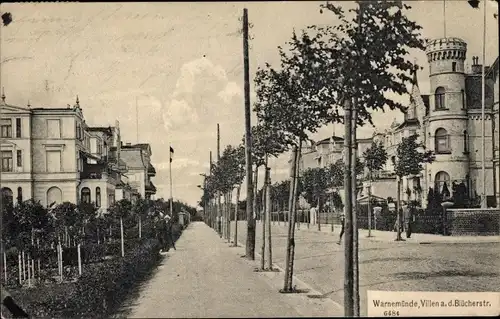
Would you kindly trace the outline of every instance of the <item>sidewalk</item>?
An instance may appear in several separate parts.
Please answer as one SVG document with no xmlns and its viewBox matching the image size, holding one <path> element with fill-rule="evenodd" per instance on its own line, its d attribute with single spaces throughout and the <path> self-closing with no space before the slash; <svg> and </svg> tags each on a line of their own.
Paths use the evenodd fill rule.
<svg viewBox="0 0 500 319">
<path fill-rule="evenodd" d="M 168 252 L 156 274 L 141 290 L 139 299 L 130 308 L 127 318 L 154 318 L 245 317 L 296 317 L 301 316 L 314 317 L 343 316 L 343 310 L 339 305 L 328 299 L 309 298 L 306 293 L 296 294 L 284 294 L 278 293 L 283 283 L 283 272 L 255 272 L 254 268 L 258 267 L 258 260 L 252 261 L 240 257 L 245 253 L 244 247 L 232 247 L 201 221 L 190 224 L 176 244 L 177 250 Z"/>
<path fill-rule="evenodd" d="M 487 243 L 500 243 L 500 236 L 446 236 L 431 234 L 413 233 L 411 238 L 407 239 L 405 233 L 402 233 L 402 238 L 406 241 L 412 243 L 426 244 L 431 243 L 459 243 L 464 244 Z M 395 242 L 396 232 L 373 230 L 370 232 L 372 237 L 368 237 L 368 229 L 359 229 L 359 238 L 367 240 L 385 242 Z M 309 229 L 305 223 L 301 223 L 300 226 L 299 232 L 304 231 L 313 231 L 318 232 L 318 225 L 310 225 Z M 331 224 L 321 224 L 321 232 L 332 234 L 331 228 Z M 334 230 L 333 232 L 334 236 L 339 236 L 341 228 L 340 225 L 334 225 Z M 279 224 L 276 222 L 272 225 L 285 228 L 289 227 L 285 222 L 280 222 Z"/>
</svg>

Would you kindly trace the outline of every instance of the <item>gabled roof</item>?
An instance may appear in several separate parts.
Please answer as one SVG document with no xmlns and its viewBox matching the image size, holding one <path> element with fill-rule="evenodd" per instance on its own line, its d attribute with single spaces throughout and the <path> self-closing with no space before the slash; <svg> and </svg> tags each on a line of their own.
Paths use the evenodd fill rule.
<svg viewBox="0 0 500 319">
<path fill-rule="evenodd" d="M 6 103 L 2 100 L 1 102 L 0 100 L 0 108 L 3 110 L 2 113 L 8 112 L 19 113 L 30 113 L 31 111 L 31 109 L 23 107 L 18 106 L 10 105 Z"/>
<path fill-rule="evenodd" d="M 103 132 L 109 135 L 110 136 L 112 136 L 112 131 L 111 127 L 88 127 L 87 130 L 93 132 Z"/>
<path fill-rule="evenodd" d="M 493 75 L 496 71 L 498 74 L 499 66 L 499 58 L 498 55 L 494 62 L 488 70 L 485 75 L 485 77 L 489 77 Z"/>
<path fill-rule="evenodd" d="M 122 152 L 120 154 L 121 159 L 124 161 L 129 168 L 146 168 L 142 158 L 142 150 L 138 148 L 122 148 Z"/>
<path fill-rule="evenodd" d="M 324 144 L 326 143 L 330 143 L 330 142 L 332 139 L 337 142 L 343 142 L 344 140 L 344 138 L 336 136 L 331 136 L 333 137 L 326 138 L 321 140 L 317 142 L 316 141 L 316 145 Z"/>
</svg>

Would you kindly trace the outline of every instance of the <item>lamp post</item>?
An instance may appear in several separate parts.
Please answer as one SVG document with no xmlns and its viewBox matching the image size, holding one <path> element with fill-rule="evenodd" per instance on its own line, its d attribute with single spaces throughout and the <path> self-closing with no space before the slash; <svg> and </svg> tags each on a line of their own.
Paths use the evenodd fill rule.
<svg viewBox="0 0 500 319">
<path fill-rule="evenodd" d="M 441 205 L 443 208 L 443 214 L 442 221 L 443 227 L 442 225 L 443 230 L 443 234 L 444 236 L 448 236 L 448 226 L 447 209 L 453 206 L 454 204 L 454 203 L 448 200 L 446 201 L 441 203 Z"/>
</svg>

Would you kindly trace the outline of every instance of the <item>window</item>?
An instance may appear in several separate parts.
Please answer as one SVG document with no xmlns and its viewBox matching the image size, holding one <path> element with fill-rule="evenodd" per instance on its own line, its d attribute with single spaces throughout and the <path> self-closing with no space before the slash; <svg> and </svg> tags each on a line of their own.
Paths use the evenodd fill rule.
<svg viewBox="0 0 500 319">
<path fill-rule="evenodd" d="M 96 187 L 96 205 L 97 207 L 101 207 L 101 192 L 100 187 Z"/>
<path fill-rule="evenodd" d="M 469 144 L 468 134 L 466 130 L 463 133 L 463 143 L 464 151 L 462 152 L 467 153 L 468 153 L 468 142 Z"/>
<path fill-rule="evenodd" d="M 59 204 L 62 202 L 62 191 L 58 187 L 54 186 L 47 190 L 47 206 L 49 206 Z"/>
<path fill-rule="evenodd" d="M 2 119 L 0 124 L 1 130 L 1 137 L 4 138 L 11 138 L 12 136 L 12 123 L 11 119 Z"/>
<path fill-rule="evenodd" d="M 47 137 L 50 138 L 59 138 L 61 137 L 60 124 L 60 120 L 56 119 L 50 119 L 48 120 L 47 121 Z"/>
<path fill-rule="evenodd" d="M 447 191 L 449 192 L 450 182 L 450 178 L 449 174 L 443 171 L 441 171 L 437 173 L 435 179 L 435 189 L 438 190 L 442 195 L 443 191 L 449 190 Z M 449 197 L 449 193 L 448 194 Z"/>
<path fill-rule="evenodd" d="M 452 62 L 452 71 L 455 72 L 456 72 L 456 68 L 457 64 L 456 62 Z"/>
<path fill-rule="evenodd" d="M 47 166 L 47 172 L 60 172 L 61 170 L 61 152 L 59 151 L 48 151 L 46 152 Z"/>
<path fill-rule="evenodd" d="M 83 139 L 82 138 L 81 126 L 78 124 L 77 123 L 76 130 L 76 138 L 79 140 Z"/>
<path fill-rule="evenodd" d="M 21 135 L 22 129 L 22 127 L 21 118 L 17 118 L 16 121 L 16 138 L 21 138 L 22 134 Z"/>
<path fill-rule="evenodd" d="M 465 91 L 463 90 L 461 90 L 462 107 L 462 109 L 466 109 L 467 108 L 466 105 L 466 98 Z"/>
<path fill-rule="evenodd" d="M 17 200 L 19 204 L 22 203 L 23 199 L 22 192 L 22 188 L 20 187 L 18 187 L 17 191 L 18 197 L 17 195 Z"/>
<path fill-rule="evenodd" d="M 5 172 L 12 172 L 13 170 L 13 164 L 12 151 L 3 151 L 1 152 L 2 156 L 2 171 Z"/>
<path fill-rule="evenodd" d="M 87 187 L 83 187 L 81 191 L 81 202 L 84 203 L 91 203 L 91 193 L 89 188 Z"/>
<path fill-rule="evenodd" d="M 22 167 L 22 152 L 21 150 L 17 150 L 16 158 L 17 166 L 18 167 Z"/>
<path fill-rule="evenodd" d="M 439 110 L 440 109 L 446 109 L 445 104 L 445 89 L 442 87 L 438 87 L 435 92 L 435 109 Z"/>
<path fill-rule="evenodd" d="M 440 128 L 436 130 L 435 137 L 435 152 L 438 153 L 448 153 L 450 152 L 449 143 L 449 136 L 447 132 L 444 128 Z"/>
</svg>

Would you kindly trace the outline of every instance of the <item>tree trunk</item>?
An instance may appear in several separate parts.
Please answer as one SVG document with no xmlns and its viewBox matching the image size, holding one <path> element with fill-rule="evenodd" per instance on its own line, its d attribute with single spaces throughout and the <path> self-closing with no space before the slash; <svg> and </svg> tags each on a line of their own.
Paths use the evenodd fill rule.
<svg viewBox="0 0 500 319">
<path fill-rule="evenodd" d="M 231 243 L 231 221 L 232 203 L 232 195 L 233 189 L 231 189 L 228 194 L 228 198 L 229 198 L 228 202 L 227 215 L 227 233 L 228 243 Z"/>
<path fill-rule="evenodd" d="M 372 175 L 370 170 L 369 175 L 369 181 L 368 200 L 368 237 L 372 237 L 371 233 L 372 227 L 372 216 L 371 197 L 371 181 Z"/>
<path fill-rule="evenodd" d="M 4 250 L 3 255 L 4 272 L 4 276 L 5 284 L 6 286 L 8 281 L 7 272 L 7 264 L 6 253 Z"/>
<path fill-rule="evenodd" d="M 238 246 L 238 213 L 239 207 L 238 207 L 240 195 L 240 186 L 238 186 L 236 192 L 236 200 L 235 213 L 234 211 L 235 217 L 234 216 L 235 224 L 234 243 L 235 248 L 236 247 Z"/>
<path fill-rule="evenodd" d="M 353 199 L 352 204 L 353 218 L 352 216 L 353 239 L 353 274 L 354 272 L 353 281 L 353 290 L 354 316 L 359 318 L 360 314 L 359 282 L 359 259 L 358 255 L 359 247 L 358 237 L 359 238 L 357 211 L 357 174 L 356 170 L 357 154 L 357 122 L 358 114 L 357 110 L 358 104 L 357 98 L 354 98 L 354 104 L 352 118 L 352 123 L 351 127 L 352 131 L 351 135 L 352 141 L 352 155 L 351 162 L 352 176 L 351 174 L 352 182 L 352 193 Z"/>
<path fill-rule="evenodd" d="M 261 252 L 261 265 L 260 263 L 261 270 L 264 270 L 265 268 L 265 256 L 266 236 L 266 225 L 265 220 L 261 217 L 263 217 L 261 213 L 260 216 L 260 220 L 262 229 L 262 233 Z M 261 193 L 265 194 L 266 186 L 265 181 L 264 179 L 263 192 Z M 263 206 L 263 211 L 265 211 L 265 202 Z"/>
<path fill-rule="evenodd" d="M 96 230 L 97 234 L 97 244 L 100 245 L 100 237 L 99 228 L 98 226 Z"/>
<path fill-rule="evenodd" d="M 142 238 L 142 219 L 140 215 L 139 218 L 138 228 L 139 232 L 139 238 Z"/>
<path fill-rule="evenodd" d="M 123 218 L 120 217 L 120 227 L 121 243 L 121 255 L 123 258 L 125 253 L 124 248 L 124 235 L 123 222 Z"/>
<path fill-rule="evenodd" d="M 40 280 L 41 276 L 40 278 L 41 270 L 41 265 L 40 258 L 37 259 L 38 277 L 39 282 Z"/>
<path fill-rule="evenodd" d="M 321 207 L 320 206 L 320 198 L 318 197 L 317 203 L 316 218 L 318 225 L 318 231 L 321 231 L 321 226 L 320 215 L 320 211 Z"/>
<path fill-rule="evenodd" d="M 26 280 L 26 265 L 25 252 L 23 249 L 22 254 L 22 262 L 23 276 L 23 280 Z"/>
<path fill-rule="evenodd" d="M 18 273 L 19 284 L 22 285 L 22 261 L 21 254 L 22 253 L 18 252 Z"/>
<path fill-rule="evenodd" d="M 260 220 L 260 216 L 258 206 L 258 171 L 259 167 L 257 166 L 255 167 L 254 176 L 254 181 L 253 185 L 254 189 L 253 204 L 252 202 L 253 207 L 253 211 L 254 217 L 255 219 L 259 218 Z"/>
<path fill-rule="evenodd" d="M 78 263 L 79 276 L 83 275 L 82 274 L 82 268 L 81 251 L 81 247 L 79 243 L 77 246 Z"/>
<path fill-rule="evenodd" d="M 285 265 L 285 273 L 284 292 L 292 292 L 293 288 L 292 284 L 293 273 L 294 251 L 295 245 L 294 238 L 296 211 L 295 207 L 296 203 L 296 195 L 298 183 L 298 175 L 300 162 L 301 140 L 298 147 L 294 144 L 293 149 L 292 172 L 290 196 L 289 203 L 289 222 L 287 242 L 287 247 Z"/>
<path fill-rule="evenodd" d="M 31 259 L 29 254 L 27 254 L 27 264 L 28 262 L 27 269 L 28 285 L 28 287 L 31 287 L 31 264 L 30 259 Z"/>
<path fill-rule="evenodd" d="M 397 179 L 397 196 L 396 215 L 396 224 L 397 236 L 396 241 L 402 241 L 401 232 L 401 215 L 400 217 L 401 198 L 400 193 L 401 195 L 401 177 L 398 176 Z"/>
<path fill-rule="evenodd" d="M 267 246 L 267 268 L 268 270 L 272 270 L 272 251 L 271 228 L 271 211 L 272 213 L 271 206 L 271 191 L 270 187 L 271 183 L 270 176 L 270 169 L 266 167 L 267 176 L 266 180 L 267 184 L 266 189 L 266 203 L 269 203 L 266 207 L 265 214 L 266 214 L 265 218 L 267 225 L 267 235 L 268 239 Z"/>
</svg>

